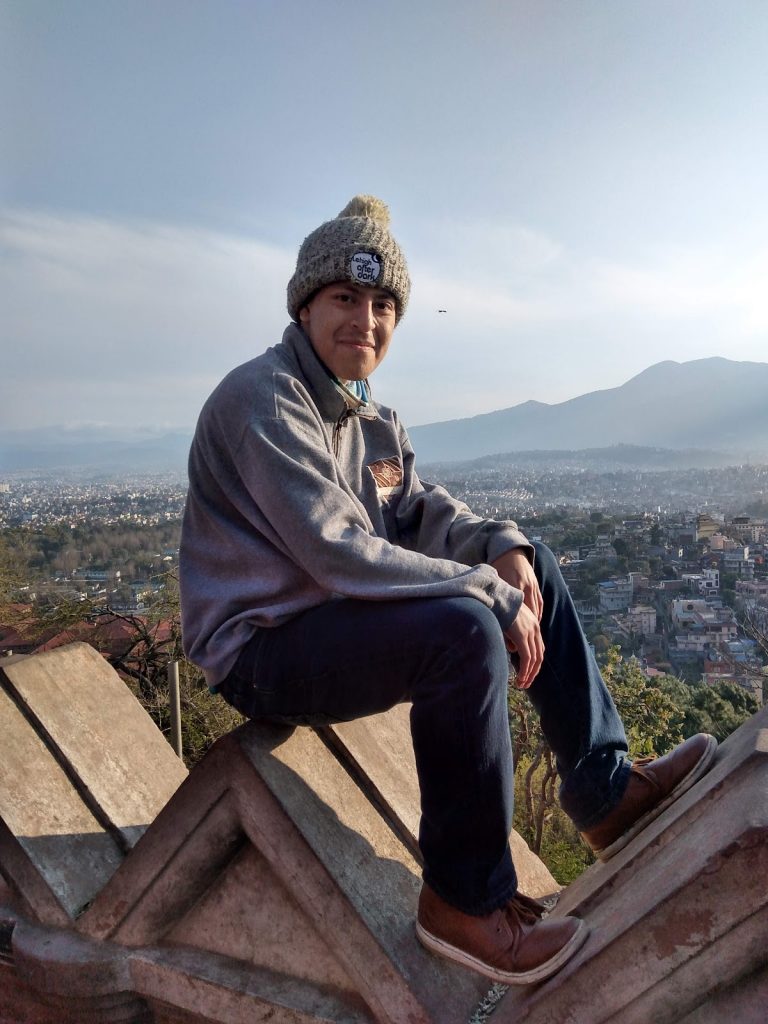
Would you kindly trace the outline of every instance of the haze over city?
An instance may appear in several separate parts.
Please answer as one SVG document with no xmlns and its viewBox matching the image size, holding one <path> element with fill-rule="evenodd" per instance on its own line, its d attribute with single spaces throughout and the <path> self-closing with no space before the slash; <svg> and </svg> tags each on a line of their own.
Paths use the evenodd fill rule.
<svg viewBox="0 0 768 1024">
<path fill-rule="evenodd" d="M 717 356 L 758 362 L 768 359 L 768 259 L 764 169 L 768 162 L 768 6 L 755 0 L 569 4 L 547 1 L 373 5 L 237 2 L 5 0 L 0 7 L 0 132 L 4 145 L 0 201 L 0 306 L 3 310 L 0 429 L 97 424 L 116 430 L 190 427 L 209 391 L 230 368 L 278 341 L 286 322 L 285 289 L 302 237 L 361 191 L 379 194 L 391 207 L 393 230 L 408 256 L 414 287 L 408 312 L 374 381 L 374 393 L 412 425 L 488 412 L 532 399 L 550 403 L 621 384 L 655 362 Z"/>
</svg>

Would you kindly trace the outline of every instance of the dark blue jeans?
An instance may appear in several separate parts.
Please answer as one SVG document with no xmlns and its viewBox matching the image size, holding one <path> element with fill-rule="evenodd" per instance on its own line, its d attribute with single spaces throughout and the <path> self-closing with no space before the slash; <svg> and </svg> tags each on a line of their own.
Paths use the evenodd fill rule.
<svg viewBox="0 0 768 1024">
<path fill-rule="evenodd" d="M 467 913 L 481 915 L 503 905 L 516 891 L 517 881 L 508 845 L 514 794 L 512 754 L 507 707 L 509 662 L 501 628 L 489 608 L 471 598 L 380 601 L 338 600 L 310 610 L 277 628 L 259 630 L 219 689 L 224 698 L 247 716 L 316 725 L 359 718 L 411 700 L 411 729 L 421 792 L 422 812 L 419 840 L 424 860 L 424 879 L 447 901 Z M 544 600 L 542 631 L 546 652 L 543 667 L 528 692 L 541 717 L 542 728 L 556 756 L 561 782 L 561 805 L 581 830 L 596 824 L 621 797 L 629 774 L 624 729 L 587 645 L 556 560 L 548 548 L 536 543 L 535 569 Z"/>
</svg>

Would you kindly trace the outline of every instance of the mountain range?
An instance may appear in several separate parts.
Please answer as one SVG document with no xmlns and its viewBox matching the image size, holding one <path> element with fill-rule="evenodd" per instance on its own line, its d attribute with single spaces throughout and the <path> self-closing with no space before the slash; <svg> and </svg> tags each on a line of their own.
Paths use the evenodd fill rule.
<svg viewBox="0 0 768 1024">
<path fill-rule="evenodd" d="M 471 417 L 412 427 L 409 432 L 420 462 L 453 462 L 497 454 L 556 451 L 573 454 L 584 449 L 613 449 L 609 458 L 624 462 L 647 461 L 631 448 L 688 450 L 691 464 L 702 464 L 702 449 L 737 462 L 768 459 L 768 363 L 736 361 L 715 357 L 685 362 L 665 361 L 651 366 L 619 387 L 593 392 L 556 404 L 528 401 L 509 408 Z M 120 431 L 95 428 L 68 429 L 59 427 L 0 432 L 0 474 L 30 470 L 50 471 L 68 469 L 126 472 L 184 471 L 192 430 L 169 433 Z"/>
<path fill-rule="evenodd" d="M 711 449 L 744 457 L 768 457 L 768 363 L 741 362 L 715 357 L 680 363 L 669 360 L 651 366 L 619 387 L 588 393 L 558 404 L 528 401 L 512 407 L 477 416 L 414 427 L 408 430 L 420 462 L 454 461 L 517 451 L 601 448 L 623 445 L 658 447 L 668 449 Z"/>
<path fill-rule="evenodd" d="M 191 430 L 171 432 L 121 430 L 96 426 L 73 428 L 56 427 L 0 432 L 0 477 L 4 473 L 35 471 L 50 473 L 63 470 L 94 471 L 107 474 L 184 472 L 192 436 Z"/>
</svg>

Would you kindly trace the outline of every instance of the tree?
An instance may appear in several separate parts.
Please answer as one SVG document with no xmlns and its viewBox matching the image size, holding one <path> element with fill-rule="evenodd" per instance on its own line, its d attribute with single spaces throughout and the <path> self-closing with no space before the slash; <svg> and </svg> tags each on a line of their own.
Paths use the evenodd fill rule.
<svg viewBox="0 0 768 1024">
<path fill-rule="evenodd" d="M 747 637 L 754 641 L 766 657 L 768 657 L 768 633 L 764 630 L 753 609 L 748 605 L 742 602 L 740 607 L 739 624 Z"/>
<path fill-rule="evenodd" d="M 596 598 L 596 589 L 594 585 L 580 579 L 572 583 L 569 583 L 569 590 L 574 601 L 594 602 Z"/>
<path fill-rule="evenodd" d="M 734 573 L 726 572 L 722 572 L 720 576 L 720 592 L 724 602 L 732 607 L 736 602 L 736 597 L 735 586 L 738 576 Z"/>
<path fill-rule="evenodd" d="M 612 545 L 616 553 L 619 558 L 627 558 L 632 554 L 632 550 L 631 546 L 627 540 L 621 537 L 617 537 L 612 541 Z"/>
<path fill-rule="evenodd" d="M 598 632 L 590 639 L 597 655 L 602 655 L 607 653 L 611 647 L 611 642 L 607 635 L 601 632 Z"/>
<path fill-rule="evenodd" d="M 623 721 L 629 745 L 629 753 L 632 758 L 666 753 L 682 740 L 683 712 L 672 696 L 645 678 L 637 658 L 622 659 L 618 647 L 610 647 L 601 665 L 602 674 Z"/>
<path fill-rule="evenodd" d="M 708 732 L 721 741 L 725 739 L 759 709 L 759 701 L 738 684 L 725 681 L 709 686 L 699 683 L 689 684 L 676 677 L 666 676 L 659 679 L 659 686 L 679 708 L 682 715 L 680 726 L 683 737 L 687 738 L 699 732 Z"/>
<path fill-rule="evenodd" d="M 131 688 L 161 730 L 167 734 L 170 730 L 170 698 L 167 674 L 169 662 L 176 661 L 179 666 L 179 680 L 183 753 L 185 762 L 191 766 L 199 760 L 214 741 L 244 722 L 244 717 L 219 697 L 210 693 L 202 672 L 184 657 L 181 641 L 180 612 L 178 581 L 173 571 L 163 574 L 164 586 L 157 601 L 143 615 L 116 616 L 131 626 L 132 634 L 129 646 L 122 655 L 110 657 L 111 664 L 128 678 Z"/>
<path fill-rule="evenodd" d="M 509 705 L 515 765 L 515 809 L 514 826 L 529 844 L 534 853 L 542 857 L 557 880 L 565 885 L 579 875 L 595 859 L 588 847 L 582 843 L 576 829 L 557 803 L 557 776 L 553 755 L 541 732 L 537 712 L 522 691 L 510 686 Z"/>
<path fill-rule="evenodd" d="M 700 686 L 695 689 L 693 699 L 687 711 L 686 720 L 686 732 L 708 731 L 720 741 L 725 739 L 760 708 L 754 697 L 737 684 L 722 682 L 711 686 Z"/>
<path fill-rule="evenodd" d="M 558 779 L 553 754 L 541 732 L 538 716 L 524 693 L 510 687 L 509 705 L 516 770 L 516 796 L 515 827 L 538 855 L 542 857 L 561 884 L 571 880 L 593 861 L 592 855 L 557 802 Z M 672 697 L 648 681 L 635 658 L 623 660 L 617 647 L 610 647 L 602 662 L 603 676 L 625 724 L 631 758 L 665 753 L 679 742 L 684 714 Z"/>
<path fill-rule="evenodd" d="M 120 613 L 101 607 L 97 608 L 90 602 L 56 596 L 47 603 L 19 603 L 20 588 L 30 580 L 29 556 L 30 546 L 22 543 L 8 531 L 0 535 L 0 624 L 15 627 L 24 637 L 37 644 L 63 633 L 62 642 L 81 640 L 90 644 L 107 658 L 164 733 L 170 731 L 170 706 L 167 670 L 170 660 L 179 662 L 180 689 L 182 712 L 182 737 L 185 760 L 191 767 L 214 741 L 243 722 L 243 717 L 220 698 L 211 694 L 200 671 L 184 659 L 181 644 L 178 589 L 175 577 L 170 572 L 163 577 L 164 586 L 157 601 L 141 615 Z M 115 642 L 114 625 L 117 621 L 126 628 L 118 646 Z"/>
</svg>

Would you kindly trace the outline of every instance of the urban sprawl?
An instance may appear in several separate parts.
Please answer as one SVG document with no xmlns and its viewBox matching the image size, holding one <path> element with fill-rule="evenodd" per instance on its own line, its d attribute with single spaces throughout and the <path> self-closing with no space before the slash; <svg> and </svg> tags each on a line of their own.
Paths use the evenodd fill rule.
<svg viewBox="0 0 768 1024">
<path fill-rule="evenodd" d="M 588 470 L 572 465 L 517 467 L 506 462 L 432 467 L 424 475 L 443 484 L 480 516 L 517 520 L 529 537 L 545 541 L 557 554 L 588 637 L 599 654 L 617 644 L 625 656 L 636 656 L 646 676 L 671 672 L 692 683 L 736 682 L 762 701 L 768 661 L 768 465 L 741 466 L 718 469 L 647 471 L 630 469 Z M 180 475 L 84 478 L 19 475 L 0 481 L 0 529 L 18 545 L 22 537 L 34 551 L 37 538 L 57 538 L 51 558 L 30 579 L 17 581 L 17 599 L 30 604 L 60 600 L 87 601 L 92 615 L 97 610 L 147 615 L 161 596 L 178 558 L 178 534 L 186 487 Z M 82 543 L 88 530 L 100 531 L 96 542 Z M 0 654 L 9 649 L 0 632 Z"/>
</svg>

